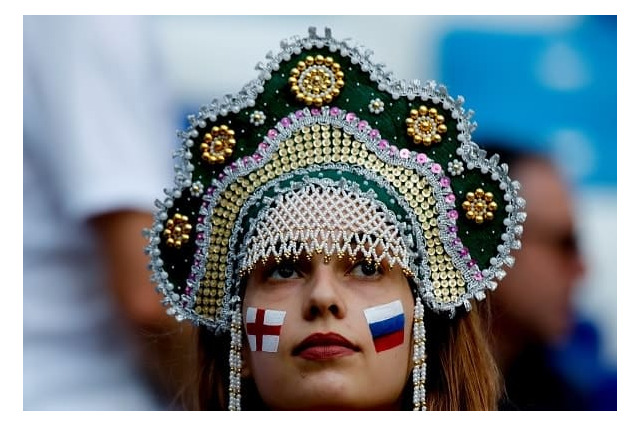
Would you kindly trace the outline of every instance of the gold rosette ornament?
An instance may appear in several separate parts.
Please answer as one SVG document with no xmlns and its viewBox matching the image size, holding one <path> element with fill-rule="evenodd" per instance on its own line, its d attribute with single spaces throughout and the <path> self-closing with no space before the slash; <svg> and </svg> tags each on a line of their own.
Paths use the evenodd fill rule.
<svg viewBox="0 0 640 426">
<path fill-rule="evenodd" d="M 178 249 L 189 240 L 189 234 L 192 228 L 192 225 L 188 223 L 188 217 L 177 213 L 172 217 L 174 218 L 168 220 L 162 235 L 166 238 L 167 245 Z"/>
<path fill-rule="evenodd" d="M 202 158 L 210 164 L 219 164 L 224 162 L 232 153 L 236 142 L 234 137 L 236 133 L 225 125 L 220 126 L 214 126 L 211 131 L 212 132 L 204 135 L 203 141 L 200 146 L 202 153 Z"/>
<path fill-rule="evenodd" d="M 486 220 L 488 221 L 494 218 L 493 212 L 497 210 L 498 206 L 496 202 L 493 201 L 494 195 L 490 192 L 485 193 L 483 189 L 479 188 L 472 192 L 468 192 L 466 195 L 466 199 L 462 204 L 463 209 L 466 211 L 466 218 L 474 221 L 478 224 L 482 224 Z"/>
<path fill-rule="evenodd" d="M 422 143 L 427 146 L 433 143 L 439 143 L 442 139 L 441 135 L 446 133 L 448 127 L 444 124 L 445 118 L 439 114 L 436 108 L 428 108 L 425 106 L 420 106 L 418 110 L 414 109 L 410 110 L 410 117 L 406 119 L 407 130 L 407 134 L 413 138 L 414 143 L 418 144 Z"/>
<path fill-rule="evenodd" d="M 289 82 L 291 86 L 291 92 L 296 96 L 296 100 L 304 103 L 309 106 L 314 106 L 319 107 L 330 102 L 340 94 L 340 90 L 344 85 L 344 75 L 339 64 L 335 62 L 332 57 L 325 57 L 321 55 L 307 56 L 304 61 L 298 62 L 297 66 L 291 70 L 290 75 Z"/>
</svg>

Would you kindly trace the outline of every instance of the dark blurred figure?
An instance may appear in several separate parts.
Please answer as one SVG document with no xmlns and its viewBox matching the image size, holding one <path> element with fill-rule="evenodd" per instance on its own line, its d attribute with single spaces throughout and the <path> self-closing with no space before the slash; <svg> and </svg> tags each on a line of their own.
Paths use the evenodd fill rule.
<svg viewBox="0 0 640 426">
<path fill-rule="evenodd" d="M 23 253 L 23 410 L 150 410 L 176 408 L 172 400 L 183 380 L 188 360 L 182 359 L 182 341 L 190 337 L 189 325 L 180 326 L 166 314 L 150 281 L 142 229 L 152 225 L 153 200 L 163 195 L 159 190 L 170 184 L 171 164 L 160 160 L 173 145 L 172 117 L 157 63 L 151 51 L 144 20 L 132 17 L 103 17 L 24 16 L 24 34 Z"/>
<path fill-rule="evenodd" d="M 504 375 L 506 392 L 499 408 L 505 410 L 583 410 L 616 409 L 615 375 L 604 371 L 598 359 L 598 345 L 595 327 L 587 321 L 577 321 L 572 304 L 574 293 L 585 272 L 585 265 L 578 246 L 572 196 L 569 186 L 555 165 L 542 154 L 507 148 L 506 142 L 485 140 L 477 143 L 489 152 L 500 154 L 501 161 L 509 165 L 511 176 L 522 184 L 521 194 L 526 200 L 527 217 L 522 238 L 522 249 L 515 252 L 516 263 L 491 297 L 492 320 L 491 327 L 496 358 Z M 572 363 L 586 367 L 580 374 L 596 376 L 600 371 L 602 380 L 592 380 L 589 385 L 576 379 L 565 366 Z"/>
</svg>

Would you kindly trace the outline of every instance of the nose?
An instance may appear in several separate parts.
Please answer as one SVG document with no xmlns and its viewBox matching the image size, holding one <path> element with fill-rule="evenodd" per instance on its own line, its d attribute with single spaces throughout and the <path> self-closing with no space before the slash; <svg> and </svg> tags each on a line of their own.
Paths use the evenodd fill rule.
<svg viewBox="0 0 640 426">
<path fill-rule="evenodd" d="M 340 274 L 334 268 L 332 264 L 324 264 L 322 261 L 314 262 L 313 267 L 305 291 L 305 301 L 303 305 L 303 317 L 309 321 L 319 318 L 328 317 L 333 317 L 337 319 L 345 318 L 346 310 L 346 304 L 343 297 L 340 280 Z"/>
</svg>

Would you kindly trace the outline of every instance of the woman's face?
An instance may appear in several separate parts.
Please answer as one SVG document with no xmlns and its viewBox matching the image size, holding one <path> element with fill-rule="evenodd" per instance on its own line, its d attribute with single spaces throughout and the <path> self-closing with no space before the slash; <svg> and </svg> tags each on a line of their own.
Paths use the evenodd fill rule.
<svg viewBox="0 0 640 426">
<path fill-rule="evenodd" d="M 254 321 L 255 308 L 276 311 L 276 323 L 280 323 L 279 336 L 276 350 L 271 340 L 269 353 L 252 343 L 253 349 L 245 342 L 243 355 L 247 372 L 254 380 L 259 393 L 266 405 L 273 409 L 400 409 L 402 392 L 411 372 L 411 332 L 414 302 L 407 280 L 399 267 L 390 268 L 384 263 L 378 268 L 362 259 L 352 262 L 346 258 L 339 260 L 335 258 L 324 264 L 323 255 L 317 254 L 310 261 L 305 258 L 292 262 L 258 264 L 248 278 L 243 308 L 244 330 L 248 336 L 261 333 L 254 330 L 255 324 L 247 325 L 247 312 L 251 306 L 250 322 Z M 375 341 L 368 322 L 397 314 L 399 308 L 403 313 L 404 323 L 396 321 L 389 331 L 397 330 L 393 336 L 383 335 Z M 393 309 L 378 308 L 392 302 Z M 267 340 L 258 336 L 259 345 Z M 258 323 L 263 319 L 258 313 Z"/>
</svg>

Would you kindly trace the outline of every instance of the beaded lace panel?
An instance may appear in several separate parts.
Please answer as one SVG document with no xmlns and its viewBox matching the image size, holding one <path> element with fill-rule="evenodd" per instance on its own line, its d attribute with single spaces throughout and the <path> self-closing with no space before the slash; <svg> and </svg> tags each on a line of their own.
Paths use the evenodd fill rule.
<svg viewBox="0 0 640 426">
<path fill-rule="evenodd" d="M 324 187 L 316 185 L 307 185 L 300 189 L 288 191 L 269 208 L 263 219 L 256 224 L 254 235 L 250 237 L 247 247 L 247 255 L 241 268 L 244 272 L 250 270 L 260 261 L 265 261 L 271 256 L 277 260 L 288 257 L 296 258 L 302 253 L 321 253 L 328 257 L 335 255 L 354 258 L 360 255 L 377 263 L 387 260 L 390 266 L 398 263 L 403 269 L 407 269 L 408 254 L 400 233 L 390 213 L 370 199 L 340 187 Z"/>
</svg>

